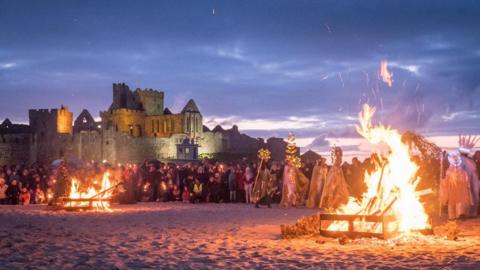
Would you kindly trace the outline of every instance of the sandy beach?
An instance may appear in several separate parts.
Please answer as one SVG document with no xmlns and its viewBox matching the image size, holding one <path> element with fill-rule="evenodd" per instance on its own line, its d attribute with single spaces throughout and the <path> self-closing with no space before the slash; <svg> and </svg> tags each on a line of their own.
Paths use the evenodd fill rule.
<svg viewBox="0 0 480 270">
<path fill-rule="evenodd" d="M 300 217 L 313 214 L 315 210 L 303 209 L 281 209 L 276 206 L 272 209 L 256 209 L 246 204 L 193 204 L 171 203 L 146 203 L 133 205 L 114 205 L 112 213 L 50 211 L 46 205 L 28 206 L 0 206 L 0 269 L 328 269 L 377 269 L 480 269 L 480 219 L 469 220 L 460 222 L 461 233 L 457 242 L 433 236 L 418 236 L 388 241 L 368 239 L 356 240 L 341 246 L 338 240 L 318 237 L 305 237 L 300 239 L 282 240 L 280 234 L 280 224 L 292 224 Z"/>
</svg>

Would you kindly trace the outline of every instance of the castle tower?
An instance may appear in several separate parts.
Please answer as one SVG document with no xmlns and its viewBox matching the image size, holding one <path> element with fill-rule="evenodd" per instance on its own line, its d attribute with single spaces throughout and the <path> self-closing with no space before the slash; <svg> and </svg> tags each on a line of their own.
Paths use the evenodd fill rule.
<svg viewBox="0 0 480 270">
<path fill-rule="evenodd" d="M 110 108 L 110 110 L 115 109 L 119 109 L 123 108 L 128 109 L 133 109 L 135 110 L 140 108 L 139 103 L 132 91 L 130 91 L 129 86 L 124 83 L 120 83 L 116 84 L 114 82 L 113 87 L 113 102 Z"/>
<path fill-rule="evenodd" d="M 60 109 L 57 112 L 57 132 L 61 134 L 72 134 L 73 129 L 72 125 L 73 119 L 73 113 L 69 111 L 68 112 L 68 108 L 62 105 Z"/>
<path fill-rule="evenodd" d="M 135 92 L 137 99 L 141 104 L 144 111 L 147 116 L 159 115 L 163 115 L 164 107 L 164 92 L 150 89 L 140 90 L 142 89 L 137 89 Z"/>
<path fill-rule="evenodd" d="M 73 114 L 65 107 L 61 105 L 61 109 L 49 109 L 29 110 L 29 114 L 30 126 L 33 138 L 33 143 L 30 152 L 31 162 L 41 161 L 42 162 L 47 162 L 67 156 L 69 154 L 71 146 L 72 128 Z"/>
</svg>

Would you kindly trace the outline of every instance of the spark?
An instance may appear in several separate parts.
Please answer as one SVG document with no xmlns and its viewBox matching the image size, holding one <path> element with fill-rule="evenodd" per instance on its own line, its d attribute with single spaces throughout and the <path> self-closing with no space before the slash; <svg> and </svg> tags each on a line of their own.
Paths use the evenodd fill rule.
<svg viewBox="0 0 480 270">
<path fill-rule="evenodd" d="M 328 32 L 328 33 L 332 33 L 331 29 L 327 23 L 324 23 L 324 25 L 326 28 Z"/>
<path fill-rule="evenodd" d="M 321 79 L 322 81 L 328 79 L 329 78 L 329 74 L 327 74 L 323 76 L 322 77 Z"/>
<path fill-rule="evenodd" d="M 389 71 L 387 67 L 388 63 L 385 59 L 384 61 L 381 61 L 380 65 L 379 74 L 383 81 L 384 82 L 390 87 L 392 87 L 393 81 L 393 73 Z"/>
<path fill-rule="evenodd" d="M 343 89 L 345 86 L 342 76 L 340 72 L 338 72 L 338 76 L 342 84 Z"/>
<path fill-rule="evenodd" d="M 377 98 L 374 88 L 371 88 L 371 91 L 376 101 Z"/>
</svg>

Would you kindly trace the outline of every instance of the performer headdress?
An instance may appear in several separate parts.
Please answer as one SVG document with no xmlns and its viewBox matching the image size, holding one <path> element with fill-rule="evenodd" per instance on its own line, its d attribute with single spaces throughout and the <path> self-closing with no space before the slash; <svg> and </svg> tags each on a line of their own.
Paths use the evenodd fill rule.
<svg viewBox="0 0 480 270">
<path fill-rule="evenodd" d="M 470 154 L 472 149 L 474 148 L 476 144 L 480 141 L 480 137 L 473 136 L 473 138 L 470 134 L 469 136 L 463 135 L 459 135 L 459 141 L 458 139 L 459 148 L 459 152 L 463 154 Z"/>
<path fill-rule="evenodd" d="M 333 146 L 331 149 L 331 155 L 332 163 L 335 164 L 338 159 L 342 157 L 343 153 L 342 149 L 341 148 L 337 146 Z"/>
<path fill-rule="evenodd" d="M 460 167 L 462 164 L 462 158 L 460 157 L 460 153 L 457 151 L 452 152 L 448 153 L 448 160 L 451 166 L 458 167 Z"/>
</svg>

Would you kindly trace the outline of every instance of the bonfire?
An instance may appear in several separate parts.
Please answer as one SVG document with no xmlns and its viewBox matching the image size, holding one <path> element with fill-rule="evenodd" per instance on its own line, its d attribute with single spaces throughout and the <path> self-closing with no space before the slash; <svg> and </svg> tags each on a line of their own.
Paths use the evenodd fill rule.
<svg viewBox="0 0 480 270">
<path fill-rule="evenodd" d="M 365 172 L 364 180 L 368 190 L 363 194 L 360 200 L 350 197 L 348 202 L 335 210 L 335 214 L 329 214 L 321 215 L 322 220 L 330 220 L 326 229 L 321 229 L 324 233 L 338 235 L 338 232 L 346 232 L 350 236 L 380 236 L 387 239 L 390 235 L 407 234 L 418 231 L 424 231 L 431 228 L 430 220 L 420 200 L 421 195 L 427 193 L 423 191 L 417 191 L 416 188 L 420 180 L 416 175 L 418 167 L 411 159 L 408 146 L 402 142 L 402 136 L 397 130 L 381 125 L 373 125 L 371 121 L 376 109 L 365 104 L 359 115 L 360 125 L 357 126 L 357 132 L 365 138 L 371 144 L 380 148 L 387 148 L 386 152 L 377 154 L 377 163 L 372 173 Z"/>
<path fill-rule="evenodd" d="M 64 198 L 64 202 L 63 207 L 68 210 L 91 209 L 99 210 L 104 211 L 112 211 L 110 208 L 110 200 L 112 196 L 114 190 L 117 185 L 112 185 L 110 178 L 110 174 L 107 172 L 103 174 L 101 184 L 99 189 L 94 186 L 90 186 L 84 191 L 81 186 L 80 181 L 74 178 L 71 180 L 71 184 L 69 196 L 66 198 Z"/>
</svg>

